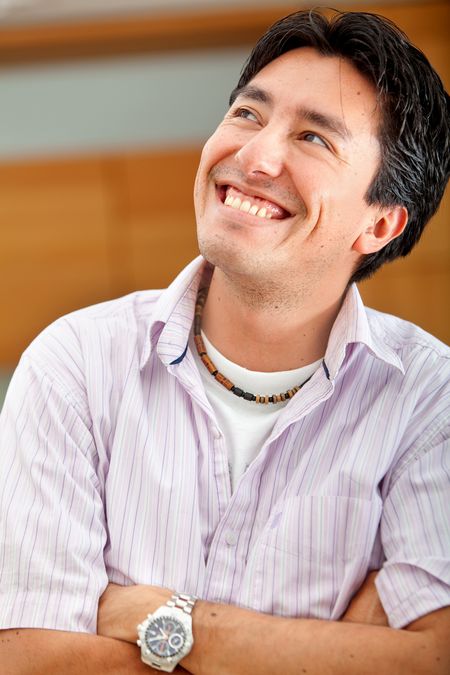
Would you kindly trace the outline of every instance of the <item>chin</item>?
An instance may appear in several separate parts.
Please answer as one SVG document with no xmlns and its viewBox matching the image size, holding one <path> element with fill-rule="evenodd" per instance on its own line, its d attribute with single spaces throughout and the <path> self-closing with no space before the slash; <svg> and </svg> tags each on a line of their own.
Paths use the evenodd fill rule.
<svg viewBox="0 0 450 675">
<path fill-rule="evenodd" d="M 203 238 L 199 236 L 198 242 L 201 255 L 211 264 L 220 269 L 225 273 L 237 275 L 251 275 L 259 270 L 259 275 L 261 272 L 261 266 L 250 252 L 243 251 L 241 246 L 236 246 L 227 242 L 220 238 L 208 237 Z"/>
</svg>

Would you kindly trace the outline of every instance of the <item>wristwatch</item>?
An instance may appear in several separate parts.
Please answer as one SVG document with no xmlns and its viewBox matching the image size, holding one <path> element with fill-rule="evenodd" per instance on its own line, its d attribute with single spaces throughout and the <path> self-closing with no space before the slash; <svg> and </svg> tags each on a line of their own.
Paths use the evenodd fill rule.
<svg viewBox="0 0 450 675">
<path fill-rule="evenodd" d="M 141 658 L 143 662 L 157 670 L 168 672 L 172 672 L 180 661 L 191 651 L 193 644 L 192 619 L 191 614 L 197 598 L 183 593 L 175 593 L 166 604 L 158 608 L 153 614 L 149 614 L 143 622 L 137 626 L 138 636 L 137 644 L 141 649 Z"/>
</svg>

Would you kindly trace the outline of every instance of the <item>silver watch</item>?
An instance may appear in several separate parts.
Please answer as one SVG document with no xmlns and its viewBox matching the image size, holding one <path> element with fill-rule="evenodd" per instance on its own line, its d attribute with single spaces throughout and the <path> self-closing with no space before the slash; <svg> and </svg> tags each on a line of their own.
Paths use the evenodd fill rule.
<svg viewBox="0 0 450 675">
<path fill-rule="evenodd" d="M 180 661 L 191 651 L 193 644 L 192 621 L 191 614 L 196 600 L 194 596 L 181 593 L 177 593 L 164 605 L 158 608 L 153 614 L 149 614 L 143 622 L 137 626 L 138 636 L 137 644 L 141 649 L 141 658 L 143 662 L 157 670 L 168 672 L 172 672 Z"/>
</svg>

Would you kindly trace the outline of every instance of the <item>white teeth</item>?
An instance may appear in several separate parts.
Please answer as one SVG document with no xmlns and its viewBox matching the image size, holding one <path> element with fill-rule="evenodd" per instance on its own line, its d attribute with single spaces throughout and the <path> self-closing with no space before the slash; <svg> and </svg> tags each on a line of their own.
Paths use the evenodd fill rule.
<svg viewBox="0 0 450 675">
<path fill-rule="evenodd" d="M 259 217 L 269 219 L 272 217 L 272 213 L 268 212 L 266 207 L 259 208 L 259 206 L 255 204 L 252 205 L 249 200 L 242 200 L 238 197 L 233 197 L 232 195 L 228 195 L 225 199 L 224 204 L 234 209 L 242 211 L 251 215 L 256 215 Z"/>
</svg>

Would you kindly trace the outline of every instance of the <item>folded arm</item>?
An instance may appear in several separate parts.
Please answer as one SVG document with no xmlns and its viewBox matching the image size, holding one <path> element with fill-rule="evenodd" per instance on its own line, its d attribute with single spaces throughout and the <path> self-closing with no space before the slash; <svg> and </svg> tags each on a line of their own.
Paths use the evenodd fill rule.
<svg viewBox="0 0 450 675">
<path fill-rule="evenodd" d="M 46 675 L 50 673 L 63 673 L 67 675 L 102 675 L 107 673 L 111 675 L 148 675 L 150 669 L 141 662 L 136 648 L 130 643 L 89 634 L 39 629 L 11 629 L 0 632 L 0 669 L 3 675 Z"/>
<path fill-rule="evenodd" d="M 0 631 L 0 672 L 4 675 L 46 675 L 60 673 L 68 675 L 148 675 L 156 671 L 143 663 L 140 658 L 140 653 L 136 645 L 123 641 L 90 634 L 40 629 L 11 629 Z M 183 668 L 177 667 L 176 673 L 187 673 Z"/>
<path fill-rule="evenodd" d="M 134 642 L 136 638 L 136 624 L 143 619 L 148 612 L 165 603 L 171 594 L 163 589 L 139 586 L 123 588 L 111 584 L 101 599 L 99 617 L 99 632 L 110 633 L 127 631 L 127 639 L 121 634 L 117 638 L 80 633 L 39 629 L 13 629 L 0 631 L 0 661 L 2 675 L 46 675 L 51 672 L 63 672 L 67 675 L 139 675 L 154 671 L 141 662 L 139 650 Z M 386 619 L 374 585 L 374 573 L 371 573 L 347 610 L 344 620 L 386 625 Z M 147 598 L 137 606 L 135 595 L 139 595 L 143 588 Z M 195 628 L 197 642 L 202 639 Z M 179 666 L 176 672 L 188 672 Z M 205 609 L 210 603 L 200 603 L 202 605 Z M 137 618 L 131 618 L 133 611 Z M 220 611 L 226 606 L 220 605 Z M 203 648 L 199 645 L 197 652 Z M 131 621 L 127 619 L 130 614 Z"/>
<path fill-rule="evenodd" d="M 199 601 L 193 613 L 195 643 L 192 651 L 182 662 L 185 669 L 196 675 L 245 675 L 250 669 L 262 675 L 271 675 L 281 671 L 286 675 L 305 672 L 309 675 L 363 675 L 396 675 L 413 675 L 446 674 L 450 668 L 450 648 L 448 644 L 450 629 L 450 608 L 445 608 L 431 613 L 414 622 L 404 631 L 381 625 L 379 610 L 374 610 L 375 626 L 357 622 L 358 614 L 362 619 L 365 611 L 373 612 L 375 604 L 359 595 L 344 621 L 339 622 L 319 620 L 279 618 L 228 605 Z M 169 598 L 170 593 L 151 586 L 134 586 L 123 588 L 110 585 L 100 602 L 99 633 L 131 642 L 135 640 L 137 623 Z"/>
<path fill-rule="evenodd" d="M 423 675 L 446 675 L 450 669 L 450 649 L 448 645 L 448 636 L 450 632 L 450 610 L 446 608 L 434 612 L 411 624 L 406 630 L 352 623 L 299 619 L 282 619 L 229 606 L 200 603 L 194 619 L 196 642 L 192 653 L 182 662 L 186 669 L 194 674 L 243 675 L 251 670 L 262 675 L 272 675 L 281 671 L 286 675 L 304 673 L 311 675 Z"/>
</svg>

